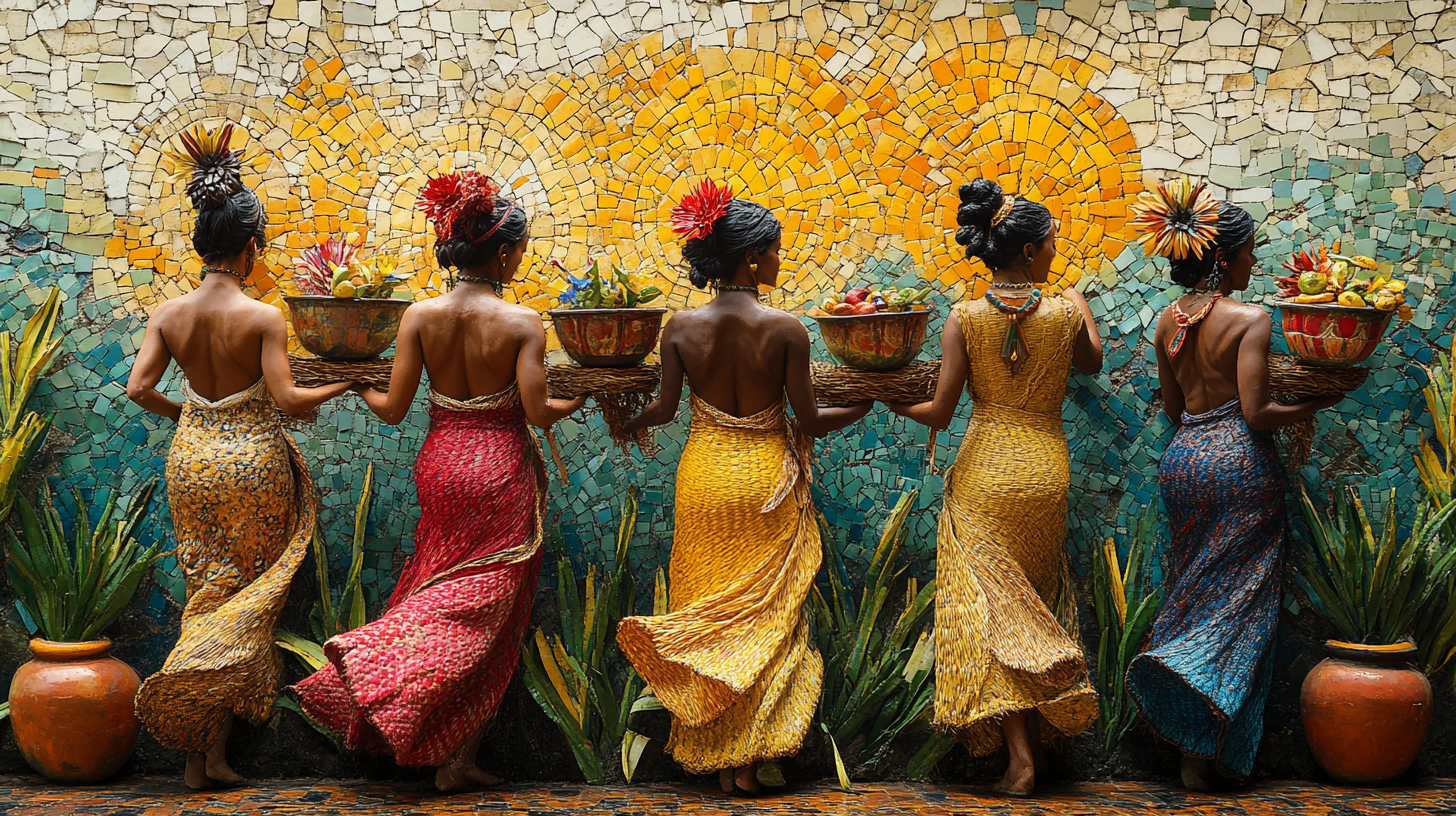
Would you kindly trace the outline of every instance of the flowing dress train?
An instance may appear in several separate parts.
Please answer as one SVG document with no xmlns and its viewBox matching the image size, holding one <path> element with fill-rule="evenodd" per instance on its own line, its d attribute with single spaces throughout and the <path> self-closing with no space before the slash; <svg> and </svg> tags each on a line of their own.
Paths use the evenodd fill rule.
<svg viewBox="0 0 1456 816">
<path fill-rule="evenodd" d="M 690 437 L 680 460 L 676 484 L 675 531 L 669 570 L 670 613 L 655 617 L 631 617 L 622 621 L 616 639 L 626 655 L 673 717 L 668 751 L 689 772 L 706 773 L 797 753 L 810 725 L 823 682 L 822 658 L 810 643 L 803 606 L 821 562 L 820 534 L 809 491 L 811 444 L 788 415 L 784 399 L 752 417 L 732 417 L 693 395 Z"/>
<path fill-rule="evenodd" d="M 993 753 L 1004 742 L 999 720 L 1006 714 L 1036 710 L 1043 716 L 1042 742 L 1078 735 L 1097 719 L 1097 695 L 1088 682 L 1064 544 L 1069 483 L 1069 454 L 1061 417 L 1074 346 L 1084 321 L 1078 308 L 1062 297 L 1047 297 L 1020 325 L 1031 356 L 1015 374 L 1001 357 L 1008 319 L 985 300 L 967 301 L 954 308 L 967 344 L 972 415 L 954 464 L 946 479 L 938 536 L 934 723 L 937 728 L 958 737 L 976 757 Z"/>
<path fill-rule="evenodd" d="M 168 500 L 187 597 L 178 641 L 160 671 L 143 682 L 135 702 L 138 717 L 162 745 L 177 749 L 205 752 L 221 732 L 230 713 L 258 725 L 270 715 L 284 669 L 273 634 L 293 576 L 304 558 L 315 524 L 315 499 L 309 473 L 294 442 L 285 431 L 264 380 L 219 401 L 206 400 L 184 383 L 185 403 L 166 461 Z"/>
<path fill-rule="evenodd" d="M 1168 517 L 1172 551 L 1172 589 L 1156 617 L 1147 650 L 1131 661 L 1125 685 L 1153 730 L 1187 754 L 1213 760 L 1221 772 L 1242 778 L 1250 773 L 1263 731 L 1263 711 L 1272 676 L 1271 664 L 1281 590 L 1286 519 L 1283 471 L 1270 433 L 1249 430 L 1237 400 L 1200 415 L 1186 414 L 1160 465 L 1161 491 Z"/>
<path fill-rule="evenodd" d="M 431 392 L 430 429 L 417 460 L 415 477 L 421 508 L 413 552 L 380 619 L 330 639 L 324 646 L 330 663 L 292 689 L 308 716 L 341 736 L 347 748 L 392 755 L 401 766 L 440 766 L 494 715 L 519 660 L 522 639 L 530 618 L 540 564 L 546 489 L 544 465 L 535 436 L 527 424 L 515 383 L 498 394 L 462 402 Z"/>
</svg>

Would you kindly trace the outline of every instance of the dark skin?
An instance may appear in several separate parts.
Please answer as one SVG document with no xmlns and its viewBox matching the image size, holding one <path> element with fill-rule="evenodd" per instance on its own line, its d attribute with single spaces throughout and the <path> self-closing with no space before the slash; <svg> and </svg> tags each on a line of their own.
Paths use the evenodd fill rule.
<svg viewBox="0 0 1456 816">
<path fill-rule="evenodd" d="M 938 430 L 948 428 L 967 384 L 969 365 L 965 340 L 958 320 L 953 313 L 946 321 L 942 342 L 942 367 L 935 394 L 931 401 L 915 404 L 889 403 L 892 411 Z M 1008 713 L 1000 721 L 1010 760 L 1006 774 L 992 788 L 998 792 L 1017 797 L 1029 796 L 1034 789 L 1036 773 L 1045 773 L 1047 767 L 1040 739 L 1041 715 L 1034 710 Z M 1000 284 L 1046 284 L 1056 255 L 1055 236 L 1059 225 L 1054 221 L 1046 234 L 1037 242 L 1024 244 L 1018 263 L 1004 269 L 992 269 L 992 291 Z M 1075 304 L 1083 315 L 1083 326 L 1073 346 L 1072 365 L 1086 375 L 1101 372 L 1103 360 L 1102 345 L 1093 316 L 1084 297 L 1075 289 L 1069 287 L 1060 295 Z M 1016 290 L 1003 290 L 997 294 L 1008 298 L 1018 294 Z"/>
<path fill-rule="evenodd" d="M 801 322 L 787 312 L 760 304 L 752 291 L 722 292 L 706 306 L 676 313 L 664 328 L 661 344 L 662 374 L 660 395 L 626 426 L 631 430 L 665 424 L 675 418 L 682 395 L 684 375 L 691 381 L 694 393 L 714 407 L 736 417 L 751 416 L 775 404 L 785 395 L 802 430 L 813 438 L 823 437 L 867 415 L 873 403 L 837 408 L 821 408 L 816 404 L 810 370 L 808 333 Z M 779 272 L 781 240 L 762 250 L 748 249 L 725 286 L 775 286 Z M 744 767 L 720 769 L 719 776 L 723 792 L 759 793 L 758 762 Z"/>
<path fill-rule="evenodd" d="M 585 397 L 566 400 L 548 398 L 545 365 L 545 334 L 540 315 L 531 309 L 504 301 L 489 283 L 461 281 L 449 293 L 410 305 L 402 319 L 388 393 L 371 388 L 358 389 L 372 411 L 389 425 L 397 425 L 407 416 L 423 374 L 427 370 L 434 391 L 461 401 L 495 394 L 517 381 L 526 420 L 543 429 L 582 407 Z M 437 772 L 435 783 L 440 792 L 474 789 L 499 785 L 504 780 L 478 767 L 475 760 L 488 722 L 472 735 Z M 519 272 L 528 241 L 525 236 L 515 244 L 504 244 L 483 266 L 458 269 L 458 275 L 500 280 L 508 285 Z"/>
<path fill-rule="evenodd" d="M 287 356 L 288 330 L 281 311 L 246 296 L 240 278 L 222 272 L 207 275 L 195 291 L 161 304 L 151 314 L 127 384 L 127 397 L 149 412 L 175 420 L 180 420 L 182 405 L 156 389 L 174 359 L 197 395 L 215 401 L 240 392 L 264 378 L 278 409 L 290 415 L 301 415 L 352 388 L 352 381 L 308 389 L 295 386 Z M 184 779 L 194 789 L 238 784 L 244 779 L 229 767 L 225 753 L 232 722 L 230 715 L 220 734 L 206 752 L 189 752 Z M 213 258 L 207 266 L 234 271 L 246 277 L 258 261 L 258 243 L 251 239 L 242 252 L 231 258 Z"/>
<path fill-rule="evenodd" d="M 662 375 L 660 396 L 627 425 L 630 430 L 665 424 L 675 417 L 682 395 L 684 374 L 692 384 L 693 392 L 712 406 L 736 417 L 750 416 L 775 404 L 785 393 L 801 429 L 816 439 L 843 428 L 868 414 L 873 403 L 837 408 L 820 408 L 815 402 L 810 370 L 810 339 L 804 325 L 790 313 L 761 304 L 752 292 L 722 292 L 706 306 L 676 313 L 665 327 L 661 341 Z M 725 286 L 775 285 L 780 265 L 780 240 L 763 250 L 748 249 Z"/>
<path fill-rule="evenodd" d="M 1270 399 L 1268 357 L 1272 333 L 1270 316 L 1258 305 L 1240 303 L 1225 297 L 1219 300 L 1205 318 L 1190 328 L 1178 355 L 1172 358 L 1167 351 L 1178 328 L 1171 307 L 1161 315 L 1155 331 L 1155 345 L 1165 413 L 1177 425 L 1183 413 L 1200 414 L 1238 398 L 1247 424 L 1251 430 L 1264 431 L 1294 423 L 1343 400 L 1343 395 L 1326 396 L 1291 405 L 1282 405 Z M 1219 289 L 1225 296 L 1246 289 L 1253 274 L 1253 239 L 1229 254 L 1216 248 L 1213 262 L 1223 268 Z M 1189 293 L 1178 300 L 1178 307 L 1191 316 L 1208 303 L 1209 294 Z"/>
<path fill-rule="evenodd" d="M 1190 328 L 1176 358 L 1167 351 L 1178 329 L 1171 306 L 1161 315 L 1155 331 L 1155 347 L 1165 412 L 1175 425 L 1181 424 L 1183 411 L 1195 414 L 1208 412 L 1237 398 L 1249 429 L 1262 432 L 1302 420 L 1343 400 L 1343 394 L 1320 397 L 1287 406 L 1270 400 L 1268 358 L 1272 333 L 1270 316 L 1258 305 L 1239 303 L 1226 297 L 1234 292 L 1246 290 L 1252 275 L 1254 238 L 1229 254 L 1220 248 L 1214 250 L 1213 264 L 1221 270 L 1219 290 L 1225 297 L 1217 301 L 1207 316 Z M 1185 786 L 1194 790 L 1209 790 L 1217 786 L 1219 775 L 1210 759 L 1183 755 L 1181 773 Z M 1186 314 L 1194 315 L 1208 303 L 1209 294 L 1189 293 L 1176 303 Z M 1207 284 L 1206 277 L 1197 288 Z"/>
<path fill-rule="evenodd" d="M 566 400 L 548 398 L 545 364 L 545 334 L 540 315 L 531 309 L 504 301 L 488 283 L 460 281 L 452 292 L 410 305 L 402 319 L 388 393 L 367 387 L 359 390 L 372 411 L 389 425 L 398 425 L 406 417 L 424 372 L 428 372 L 434 391 L 460 401 L 495 394 L 517 381 L 527 421 L 543 429 L 582 407 L 585 397 Z M 494 279 L 509 284 L 518 273 L 528 240 L 524 237 L 518 243 L 502 245 L 483 267 L 458 270 L 459 275 Z"/>
</svg>

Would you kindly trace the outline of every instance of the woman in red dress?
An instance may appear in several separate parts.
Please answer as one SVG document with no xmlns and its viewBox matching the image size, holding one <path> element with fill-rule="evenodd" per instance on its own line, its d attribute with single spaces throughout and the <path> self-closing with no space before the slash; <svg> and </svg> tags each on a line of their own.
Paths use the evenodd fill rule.
<svg viewBox="0 0 1456 816">
<path fill-rule="evenodd" d="M 518 204 L 498 196 L 488 177 L 469 171 L 431 180 L 422 191 L 422 206 L 437 231 L 436 256 L 442 266 L 458 270 L 450 293 L 410 306 L 402 321 L 388 394 L 367 388 L 360 392 L 373 411 L 392 426 L 404 420 L 425 369 L 430 374 L 430 429 L 416 463 L 415 477 L 421 508 L 414 549 L 381 619 L 330 639 L 323 648 L 331 663 L 293 688 L 304 710 L 313 719 L 339 734 L 348 748 L 392 755 L 401 766 L 439 766 L 435 783 L 441 791 L 490 785 L 501 780 L 475 766 L 475 755 L 485 727 L 494 714 L 516 665 L 535 595 L 546 497 L 544 464 L 531 425 L 546 428 L 581 406 L 583 400 L 548 399 L 544 363 L 545 335 L 539 314 L 500 298 L 519 269 L 527 241 L 527 216 Z"/>
</svg>

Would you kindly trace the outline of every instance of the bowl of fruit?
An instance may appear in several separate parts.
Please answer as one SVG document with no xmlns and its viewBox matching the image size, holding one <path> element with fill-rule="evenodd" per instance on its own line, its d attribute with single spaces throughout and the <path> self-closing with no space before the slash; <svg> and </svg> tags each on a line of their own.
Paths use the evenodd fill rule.
<svg viewBox="0 0 1456 816">
<path fill-rule="evenodd" d="M 1275 279 L 1280 290 L 1274 304 L 1279 308 L 1282 328 L 1289 351 L 1303 362 L 1311 365 L 1331 367 L 1350 367 L 1367 359 L 1379 345 L 1393 317 L 1409 320 L 1414 314 L 1407 303 L 1406 284 L 1391 277 L 1389 266 L 1363 256 L 1341 256 L 1337 240 L 1332 252 L 1321 246 L 1313 252 L 1297 252 L 1284 266 L 1291 274 Z"/>
<path fill-rule="evenodd" d="M 332 237 L 318 246 L 302 252 L 293 282 L 300 294 L 283 297 L 291 313 L 294 332 L 303 347 L 320 358 L 332 360 L 358 360 L 376 357 L 390 347 L 396 338 L 403 315 L 411 301 L 395 298 L 396 287 L 404 280 L 393 273 L 401 261 L 397 253 L 377 252 L 367 261 L 359 260 L 359 247 Z"/>
<path fill-rule="evenodd" d="M 574 361 L 585 367 L 629 367 L 640 363 L 655 349 L 666 308 L 646 308 L 647 303 L 657 300 L 663 293 L 639 273 L 628 273 L 613 265 L 611 271 L 604 274 L 599 261 L 593 263 L 583 278 L 572 276 L 557 260 L 550 263 L 568 276 L 569 287 L 560 297 L 561 307 L 548 312 L 563 348 Z"/>
<path fill-rule="evenodd" d="M 829 297 L 812 313 L 830 354 L 842 365 L 862 371 L 890 371 L 904 367 L 914 359 L 924 344 L 930 311 L 927 301 L 932 291 L 928 287 L 898 289 L 894 287 L 876 285 L 854 289 Z"/>
</svg>

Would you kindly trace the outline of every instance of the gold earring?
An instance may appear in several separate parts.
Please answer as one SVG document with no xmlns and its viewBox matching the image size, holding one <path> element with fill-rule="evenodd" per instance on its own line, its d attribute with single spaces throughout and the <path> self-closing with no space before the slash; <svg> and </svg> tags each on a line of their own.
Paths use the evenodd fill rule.
<svg viewBox="0 0 1456 816">
<path fill-rule="evenodd" d="M 757 273 L 759 266 L 757 262 L 751 261 L 749 262 L 750 272 Z"/>
</svg>

